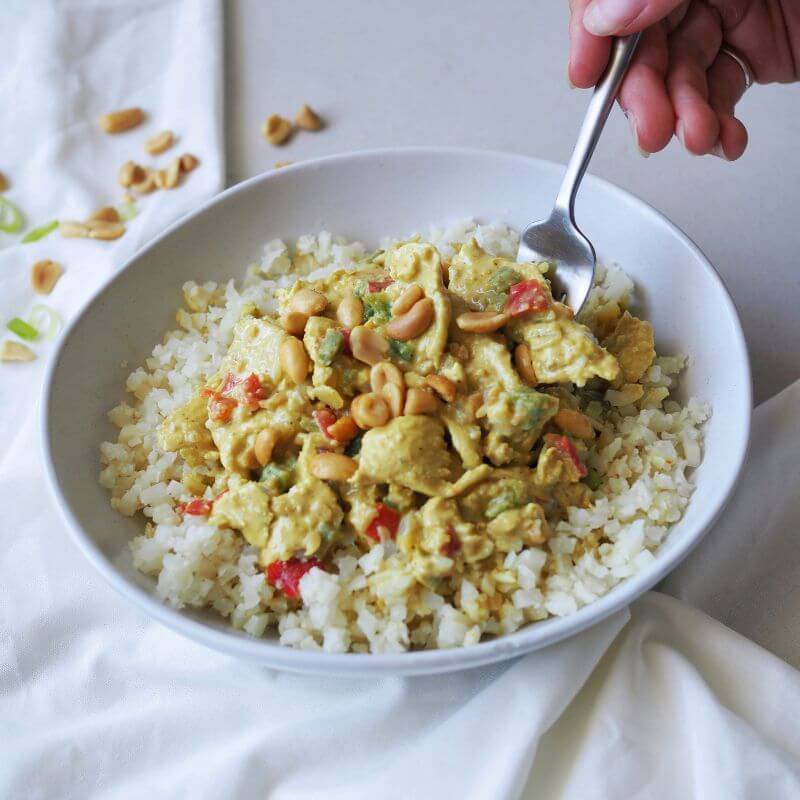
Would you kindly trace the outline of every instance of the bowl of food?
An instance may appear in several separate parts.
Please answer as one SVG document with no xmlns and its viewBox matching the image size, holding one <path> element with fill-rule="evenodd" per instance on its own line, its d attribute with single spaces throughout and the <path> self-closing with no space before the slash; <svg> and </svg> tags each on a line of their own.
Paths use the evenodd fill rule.
<svg viewBox="0 0 800 800">
<path fill-rule="evenodd" d="M 517 231 L 546 211 L 563 168 L 537 159 L 479 151 L 417 148 L 340 155 L 285 168 L 234 186 L 169 229 L 101 289 L 67 331 L 49 372 L 43 405 L 43 437 L 49 480 L 70 532 L 88 559 L 117 590 L 164 624 L 216 649 L 284 670 L 341 675 L 422 674 L 462 669 L 518 656 L 577 633 L 630 603 L 679 563 L 713 523 L 735 485 L 747 448 L 751 401 L 748 355 L 735 309 L 717 273 L 693 243 L 647 204 L 599 179 L 587 178 L 577 207 L 581 226 L 597 247 L 601 267 L 591 298 L 577 319 L 551 292 L 552 264 L 516 263 Z"/>
</svg>

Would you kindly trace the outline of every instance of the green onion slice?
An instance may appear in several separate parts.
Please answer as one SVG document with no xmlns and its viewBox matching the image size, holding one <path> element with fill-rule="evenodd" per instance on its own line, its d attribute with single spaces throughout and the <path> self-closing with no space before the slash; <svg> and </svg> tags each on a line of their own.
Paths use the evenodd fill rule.
<svg viewBox="0 0 800 800">
<path fill-rule="evenodd" d="M 52 220 L 32 230 L 22 239 L 22 243 L 31 243 L 36 242 L 46 237 L 57 228 L 59 224 L 58 220 Z"/>
<path fill-rule="evenodd" d="M 28 319 L 28 324 L 39 331 L 43 339 L 48 340 L 55 338 L 61 327 L 62 321 L 58 313 L 52 309 L 44 305 L 36 304 L 31 309 Z"/>
<path fill-rule="evenodd" d="M 120 217 L 124 222 L 134 218 L 139 213 L 137 207 L 131 202 L 121 202 L 115 207 Z"/>
<path fill-rule="evenodd" d="M 7 329 L 21 338 L 28 341 L 32 341 L 37 339 L 39 334 L 38 330 L 34 327 L 20 318 L 16 317 L 7 323 Z"/>
<path fill-rule="evenodd" d="M 8 233 L 17 233 L 21 228 L 23 223 L 22 214 L 18 207 L 2 196 L 0 196 L 0 231 Z"/>
</svg>

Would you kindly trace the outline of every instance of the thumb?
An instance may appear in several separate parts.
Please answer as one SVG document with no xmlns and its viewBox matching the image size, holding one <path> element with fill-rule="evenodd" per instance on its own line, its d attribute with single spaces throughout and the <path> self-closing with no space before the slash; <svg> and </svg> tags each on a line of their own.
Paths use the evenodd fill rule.
<svg viewBox="0 0 800 800">
<path fill-rule="evenodd" d="M 597 36 L 622 35 L 640 31 L 665 18 L 679 6 L 683 4 L 684 0 L 593 0 L 584 12 L 583 23 L 587 31 Z"/>
</svg>

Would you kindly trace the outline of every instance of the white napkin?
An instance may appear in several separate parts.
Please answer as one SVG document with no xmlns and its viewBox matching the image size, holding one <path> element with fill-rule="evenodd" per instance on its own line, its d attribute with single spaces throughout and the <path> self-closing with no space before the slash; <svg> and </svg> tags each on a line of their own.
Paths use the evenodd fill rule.
<svg viewBox="0 0 800 800">
<path fill-rule="evenodd" d="M 275 673 L 207 650 L 149 620 L 108 588 L 73 547 L 45 490 L 39 451 L 36 401 L 50 345 L 42 344 L 36 364 L 0 366 L 0 496 L 5 524 L 0 549 L 0 796 L 12 800 L 166 798 L 437 798 L 713 798 L 800 797 L 800 677 L 790 666 L 720 624 L 671 598 L 654 593 L 580 636 L 510 664 L 426 679 L 330 680 Z M 22 313 L 33 300 L 27 283 L 30 263 L 45 256 L 61 261 L 68 270 L 48 302 L 68 319 L 123 258 L 171 220 L 221 187 L 221 8 L 215 1 L 24 4 L 19 0 L 5 16 L 25 21 L 4 32 L 12 80 L 0 85 L 0 108 L 18 108 L 14 130 L 4 127 L 0 168 L 13 179 L 10 194 L 35 224 L 54 217 L 81 216 L 118 196 L 114 175 L 120 162 L 139 154 L 144 135 L 169 126 L 182 137 L 177 152 L 193 151 L 203 162 L 180 189 L 144 199 L 127 235 L 116 244 L 62 241 L 56 234 L 36 245 L 19 246 L 5 236 L 0 257 L 0 310 L 5 318 Z M 784 655 L 797 659 L 798 651 L 779 634 L 798 626 L 785 612 L 797 607 L 798 563 L 792 546 L 800 514 L 796 501 L 800 479 L 793 461 L 799 442 L 800 383 L 757 411 L 753 452 L 736 501 L 711 536 L 668 585 Z M 97 134 L 94 118 L 111 108 L 138 103 L 150 113 L 149 127 L 113 139 Z"/>
</svg>

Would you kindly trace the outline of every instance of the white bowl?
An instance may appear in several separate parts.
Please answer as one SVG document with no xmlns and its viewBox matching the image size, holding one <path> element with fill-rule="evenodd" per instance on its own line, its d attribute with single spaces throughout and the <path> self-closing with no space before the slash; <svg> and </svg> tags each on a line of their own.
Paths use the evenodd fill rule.
<svg viewBox="0 0 800 800">
<path fill-rule="evenodd" d="M 122 399 L 125 379 L 173 324 L 182 283 L 190 279 L 219 281 L 243 275 L 244 265 L 259 259 L 263 243 L 275 237 L 288 239 L 324 229 L 372 244 L 387 235 L 400 235 L 466 217 L 501 220 L 518 227 L 546 215 L 561 177 L 562 166 L 518 156 L 480 151 L 415 148 L 338 155 L 277 170 L 232 187 L 178 223 L 142 251 L 98 293 L 67 331 L 49 373 L 43 408 L 45 458 L 53 491 L 73 538 L 89 560 L 120 593 L 169 627 L 213 648 L 280 669 L 317 674 L 372 675 L 437 673 L 472 667 L 518 656 L 575 634 L 624 607 L 664 577 L 694 547 L 719 514 L 735 484 L 746 453 L 751 409 L 751 388 L 747 351 L 735 309 L 717 273 L 696 246 L 664 217 L 633 196 L 601 180 L 587 176 L 579 196 L 578 223 L 597 247 L 600 259 L 619 263 L 638 283 L 646 317 L 654 323 L 660 353 L 690 355 L 682 391 L 712 404 L 713 416 L 706 428 L 704 461 L 693 477 L 697 487 L 683 519 L 674 527 L 651 565 L 575 615 L 545 620 L 498 639 L 465 648 L 389 655 L 331 654 L 293 650 L 268 639 L 252 639 L 209 612 L 177 611 L 161 603 L 154 594 L 154 582 L 133 569 L 127 542 L 142 530 L 142 520 L 124 518 L 110 508 L 107 492 L 98 485 L 98 443 L 116 435 L 105 414 Z"/>
</svg>

